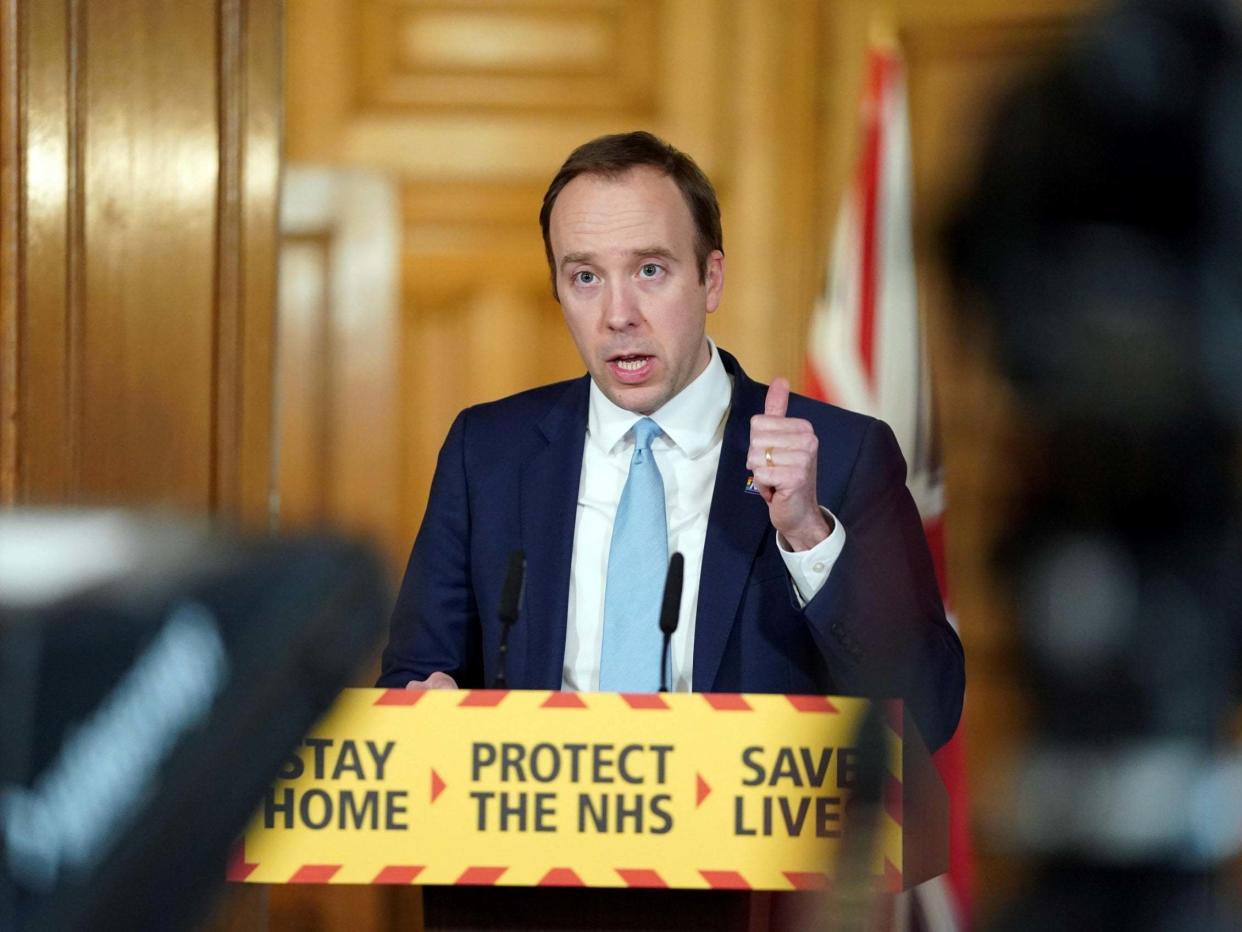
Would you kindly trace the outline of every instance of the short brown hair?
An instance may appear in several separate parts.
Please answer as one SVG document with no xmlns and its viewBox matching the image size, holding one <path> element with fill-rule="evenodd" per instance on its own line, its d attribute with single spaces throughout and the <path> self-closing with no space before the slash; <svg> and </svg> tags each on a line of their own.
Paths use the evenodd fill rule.
<svg viewBox="0 0 1242 932">
<path fill-rule="evenodd" d="M 569 182 L 580 175 L 589 174 L 615 179 L 636 167 L 649 166 L 657 169 L 676 183 L 691 213 L 697 231 L 696 254 L 701 282 L 705 281 L 708 255 L 714 250 L 724 251 L 719 204 L 712 184 L 691 157 L 645 130 L 625 133 L 601 136 L 580 146 L 569 155 L 550 184 L 544 196 L 540 213 L 543 240 L 551 274 L 553 294 L 558 299 L 555 262 L 550 241 L 550 217 L 559 194 Z"/>
</svg>

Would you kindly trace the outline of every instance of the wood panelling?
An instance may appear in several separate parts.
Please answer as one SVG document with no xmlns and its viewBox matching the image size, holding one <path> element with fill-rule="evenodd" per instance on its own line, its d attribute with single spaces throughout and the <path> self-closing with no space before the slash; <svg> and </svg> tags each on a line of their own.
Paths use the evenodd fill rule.
<svg viewBox="0 0 1242 932">
<path fill-rule="evenodd" d="M 708 322 L 709 333 L 723 346 L 735 352 L 750 375 L 765 381 L 782 374 L 795 381 L 802 368 L 804 342 L 810 310 L 824 273 L 821 257 L 826 254 L 826 225 L 821 198 L 823 154 L 821 141 L 819 69 L 824 59 L 821 3 L 790 0 L 775 17 L 766 3 L 721 4 L 731 15 L 730 42 L 718 53 L 732 63 L 728 115 L 721 126 L 723 161 L 713 177 L 721 193 L 726 257 L 726 285 L 721 307 Z"/>
<path fill-rule="evenodd" d="M 81 210 L 81 243 L 71 242 L 71 267 L 80 263 L 80 292 L 71 286 L 69 306 L 70 350 L 68 369 L 77 375 L 69 408 L 75 415 L 70 429 L 76 442 L 73 485 L 77 497 L 88 502 L 154 501 L 199 512 L 209 509 L 212 493 L 215 308 L 217 182 L 220 176 L 220 128 L 217 123 L 218 63 L 216 4 L 210 0 L 114 0 L 84 6 L 83 32 L 90 45 L 78 58 L 80 186 L 72 206 Z M 151 28 L 133 29 L 140 20 Z"/>
<path fill-rule="evenodd" d="M 736 70 L 720 43 L 733 27 L 718 0 L 614 0 L 553 0 L 493 4 L 464 0 L 424 3 L 336 0 L 291 0 L 288 7 L 288 156 L 299 161 L 348 164 L 426 180 L 545 181 L 572 147 L 593 136 L 640 126 L 676 129 L 676 141 L 712 170 L 719 150 L 718 129 L 731 118 L 726 90 Z M 452 39 L 434 60 L 396 51 L 403 38 L 399 22 L 429 22 L 437 29 L 454 36 L 468 35 L 481 17 L 491 38 L 466 54 L 459 39 Z M 573 23 L 595 36 L 597 75 L 573 73 L 584 53 L 574 50 L 572 68 L 553 49 L 565 41 Z M 528 50 L 519 66 L 502 41 L 508 24 L 528 31 L 541 21 L 553 24 L 538 54 Z M 416 34 L 416 47 L 429 46 L 429 27 Z"/>
<path fill-rule="evenodd" d="M 19 233 L 22 221 L 19 206 L 19 193 L 22 111 L 17 10 L 17 0 L 0 0 L 0 506 L 10 505 L 16 498 L 17 457 L 18 341 L 17 317 L 21 298 L 18 280 L 20 262 Z"/>
<path fill-rule="evenodd" d="M 649 0 L 608 0 L 572 3 L 529 0 L 501 5 L 425 2 L 418 0 L 366 0 L 356 5 L 358 108 L 384 108 L 543 111 L 589 110 L 627 114 L 650 112 L 658 76 L 659 24 L 657 4 Z"/>
<path fill-rule="evenodd" d="M 284 530 L 326 525 L 368 539 L 386 556 L 394 574 L 405 558 L 406 542 L 400 533 L 400 477 L 403 441 L 399 421 L 399 302 L 400 224 L 397 192 L 393 183 L 363 172 L 289 165 L 286 169 L 282 204 L 276 411 L 278 524 Z M 359 684 L 374 682 L 370 671 L 363 671 Z"/>
<path fill-rule="evenodd" d="M 5 274 L 3 492 L 8 503 L 97 503 L 159 505 L 262 523 L 267 499 L 275 204 L 279 123 L 280 25 L 277 0 L 71 0 L 43 3 L 23 0 L 6 4 L 5 73 L 17 75 L 4 88 L 5 209 L 3 219 Z"/>
<path fill-rule="evenodd" d="M 216 511 L 237 515 L 254 527 L 271 524 L 273 416 L 273 366 L 277 281 L 277 227 L 283 115 L 283 5 L 281 0 L 230 0 L 221 28 L 234 36 L 237 59 L 224 62 L 222 114 L 237 113 L 226 122 L 236 126 L 236 135 L 224 139 L 223 160 L 237 172 L 226 190 L 237 194 L 220 200 L 221 236 L 217 252 L 221 262 L 235 255 L 237 267 L 231 275 L 235 292 L 230 296 L 222 279 L 220 288 L 221 318 L 230 321 L 219 333 L 216 349 L 216 383 L 220 388 L 214 485 Z"/>
<path fill-rule="evenodd" d="M 279 524 L 286 527 L 320 526 L 328 521 L 332 478 L 330 449 L 333 439 L 330 390 L 333 380 L 331 375 L 329 281 L 330 234 L 326 232 L 283 236 L 280 256 L 276 383 L 277 411 L 275 443 Z"/>
<path fill-rule="evenodd" d="M 7 502 L 67 500 L 75 483 L 71 402 L 75 375 L 70 370 L 70 281 L 80 277 L 80 265 L 69 265 L 71 230 L 77 231 L 81 224 L 70 204 L 79 162 L 74 121 L 67 119 L 75 87 L 69 46 L 77 43 L 81 28 L 71 24 L 67 3 L 32 4 L 15 2 L 6 11 L 5 23 L 14 38 L 10 54 L 24 59 L 20 74 L 15 68 L 5 98 L 11 105 L 3 127 L 10 141 L 5 150 L 12 153 L 6 172 L 12 183 L 5 199 L 4 233 L 9 239 L 10 273 L 3 276 L 12 300 L 4 340 L 7 353 L 4 382 L 10 394 L 5 405 L 8 447 L 5 453 Z M 38 429 L 24 430 L 26 420 L 31 412 L 38 411 Z"/>
</svg>

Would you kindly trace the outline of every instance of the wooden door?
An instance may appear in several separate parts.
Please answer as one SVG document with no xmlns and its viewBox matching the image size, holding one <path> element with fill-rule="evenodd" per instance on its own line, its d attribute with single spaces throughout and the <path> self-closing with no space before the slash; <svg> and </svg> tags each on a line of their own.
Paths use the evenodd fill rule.
<svg viewBox="0 0 1242 932">
<path fill-rule="evenodd" d="M 280 12 L 278 0 L 6 0 L 4 7 L 0 214 L 0 502 L 7 504 L 97 504 L 154 505 L 263 524 L 267 508 L 278 139 L 280 114 Z"/>
</svg>

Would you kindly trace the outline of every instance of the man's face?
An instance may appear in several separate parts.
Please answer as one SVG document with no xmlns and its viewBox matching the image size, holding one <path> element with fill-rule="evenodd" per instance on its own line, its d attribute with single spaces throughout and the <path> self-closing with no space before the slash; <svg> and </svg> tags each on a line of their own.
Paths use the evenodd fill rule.
<svg viewBox="0 0 1242 932">
<path fill-rule="evenodd" d="M 550 215 L 549 231 L 559 298 L 568 328 L 591 375 L 607 397 L 623 409 L 651 415 L 698 376 L 711 358 L 705 334 L 706 315 L 718 307 L 723 286 L 724 256 L 715 250 L 708 257 L 705 280 L 701 283 L 695 254 L 696 232 L 691 213 L 674 181 L 655 169 L 640 166 L 614 179 L 589 174 L 576 177 L 561 190 Z"/>
</svg>

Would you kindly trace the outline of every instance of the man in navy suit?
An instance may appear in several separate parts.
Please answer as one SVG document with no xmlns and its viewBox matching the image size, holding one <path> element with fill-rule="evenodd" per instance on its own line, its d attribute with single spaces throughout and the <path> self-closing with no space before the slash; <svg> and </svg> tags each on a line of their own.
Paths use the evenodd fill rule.
<svg viewBox="0 0 1242 932">
<path fill-rule="evenodd" d="M 394 612 L 379 685 L 417 689 L 491 686 L 500 640 L 499 601 L 509 553 L 521 548 L 528 564 L 521 618 L 508 641 L 507 683 L 516 688 L 599 689 L 608 640 L 605 603 L 638 594 L 651 580 L 614 578 L 609 549 L 642 419 L 656 422 L 650 448 L 662 480 L 669 551 L 685 553 L 687 583 L 671 661 L 673 689 L 842 694 L 903 698 L 932 749 L 949 740 L 959 720 L 964 684 L 962 647 L 944 615 L 916 509 L 905 487 L 905 465 L 891 430 L 880 421 L 794 395 L 783 378 L 766 387 L 748 378 L 735 359 L 708 340 L 704 323 L 721 301 L 725 268 L 718 204 L 710 183 L 689 157 L 645 132 L 594 139 L 571 154 L 545 194 L 541 220 L 554 291 L 589 375 L 469 409 L 459 414 L 442 449 L 424 518 Z"/>
</svg>

